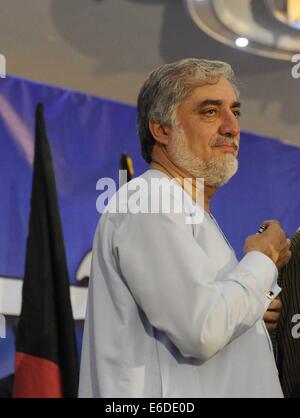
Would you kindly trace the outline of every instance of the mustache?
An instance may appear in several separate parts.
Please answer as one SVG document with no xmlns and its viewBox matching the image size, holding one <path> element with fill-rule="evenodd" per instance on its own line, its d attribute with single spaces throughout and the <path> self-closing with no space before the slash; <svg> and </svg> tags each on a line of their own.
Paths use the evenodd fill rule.
<svg viewBox="0 0 300 418">
<path fill-rule="evenodd" d="M 239 140 L 238 138 L 222 137 L 217 137 L 217 138 L 211 141 L 209 145 L 212 147 L 222 145 L 233 145 L 238 151 L 239 147 Z"/>
</svg>

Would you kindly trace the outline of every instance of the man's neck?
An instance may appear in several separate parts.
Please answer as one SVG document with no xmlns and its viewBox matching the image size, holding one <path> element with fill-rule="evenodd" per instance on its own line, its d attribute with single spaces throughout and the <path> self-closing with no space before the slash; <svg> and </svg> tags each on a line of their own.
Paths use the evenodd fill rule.
<svg viewBox="0 0 300 418">
<path fill-rule="evenodd" d="M 218 188 L 216 187 L 209 186 L 205 185 L 204 188 L 204 208 L 206 212 L 210 214 L 211 212 L 210 203 L 211 199 L 216 192 L 217 192 Z"/>
</svg>

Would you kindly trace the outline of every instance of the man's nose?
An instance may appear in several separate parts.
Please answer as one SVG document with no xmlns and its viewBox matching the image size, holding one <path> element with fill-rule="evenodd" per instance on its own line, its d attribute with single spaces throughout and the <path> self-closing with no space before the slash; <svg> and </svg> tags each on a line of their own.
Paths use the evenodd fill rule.
<svg viewBox="0 0 300 418">
<path fill-rule="evenodd" d="M 223 115 L 222 120 L 222 122 L 219 129 L 219 133 L 223 136 L 237 137 L 240 133 L 240 129 L 239 122 L 236 116 L 231 112 Z"/>
</svg>

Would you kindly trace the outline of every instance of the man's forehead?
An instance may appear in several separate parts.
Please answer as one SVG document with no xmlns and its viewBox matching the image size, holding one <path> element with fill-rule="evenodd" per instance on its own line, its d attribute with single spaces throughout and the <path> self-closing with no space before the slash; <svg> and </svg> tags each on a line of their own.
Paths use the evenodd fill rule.
<svg viewBox="0 0 300 418">
<path fill-rule="evenodd" d="M 236 92 L 230 82 L 225 79 L 220 79 L 217 83 L 211 84 L 206 84 L 201 86 L 195 87 L 190 97 L 192 99 L 196 101 L 217 100 L 224 102 L 234 102 L 238 101 L 238 97 Z"/>
</svg>

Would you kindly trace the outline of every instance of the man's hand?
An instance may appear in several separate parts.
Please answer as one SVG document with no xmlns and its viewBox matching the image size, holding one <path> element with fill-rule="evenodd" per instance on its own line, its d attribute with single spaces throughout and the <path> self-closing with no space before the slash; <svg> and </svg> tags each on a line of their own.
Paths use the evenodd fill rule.
<svg viewBox="0 0 300 418">
<path fill-rule="evenodd" d="M 247 238 L 245 242 L 244 251 L 245 255 L 246 254 L 251 251 L 257 251 L 261 252 L 270 258 L 276 265 L 278 269 L 282 268 L 289 260 L 291 256 L 290 247 L 291 243 L 290 240 L 286 239 L 286 236 L 278 221 L 272 221 L 265 221 L 262 225 L 268 227 L 263 233 L 254 235 Z"/>
<path fill-rule="evenodd" d="M 285 239 L 282 243 L 280 249 L 280 253 L 278 259 L 276 263 L 277 269 L 279 270 L 285 266 L 289 261 L 292 255 L 292 254 L 290 250 L 291 244 L 291 240 L 289 239 Z M 262 225 L 268 228 L 271 224 L 277 224 L 280 226 L 279 222 L 275 220 L 270 220 L 272 221 L 265 221 Z"/>
<path fill-rule="evenodd" d="M 290 250 L 291 244 L 291 240 L 289 239 L 287 239 L 285 245 L 283 245 L 283 246 L 278 259 L 276 263 L 278 270 L 282 269 L 286 264 L 290 261 L 292 254 Z"/>
<path fill-rule="evenodd" d="M 279 297 L 277 297 L 277 298 L 273 300 L 269 306 L 269 307 L 263 318 L 265 322 L 267 330 L 271 333 L 276 332 L 278 329 L 278 324 L 282 307 L 282 303 Z"/>
</svg>

